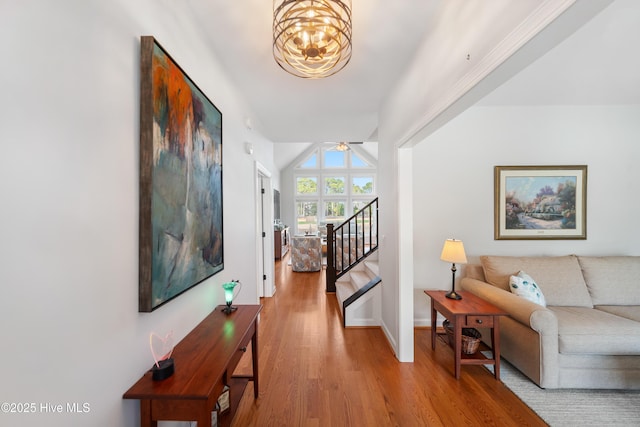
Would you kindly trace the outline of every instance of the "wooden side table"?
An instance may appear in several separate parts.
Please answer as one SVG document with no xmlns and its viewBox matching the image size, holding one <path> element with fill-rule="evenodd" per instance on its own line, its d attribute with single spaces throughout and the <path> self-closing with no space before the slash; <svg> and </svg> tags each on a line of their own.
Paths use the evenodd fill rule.
<svg viewBox="0 0 640 427">
<path fill-rule="evenodd" d="M 500 351 L 499 324 L 500 316 L 508 315 L 504 311 L 484 300 L 468 292 L 458 292 L 462 297 L 461 301 L 446 298 L 447 291 L 424 290 L 425 294 L 431 298 L 431 339 L 432 349 L 435 351 L 437 311 L 451 322 L 454 332 L 454 368 L 455 378 L 459 379 L 461 365 L 465 364 L 480 365 L 494 365 L 494 375 L 496 379 L 500 380 Z M 488 358 L 480 352 L 473 355 L 462 354 L 462 328 L 476 328 L 478 327 L 491 328 L 491 336 L 492 358 Z"/>
</svg>

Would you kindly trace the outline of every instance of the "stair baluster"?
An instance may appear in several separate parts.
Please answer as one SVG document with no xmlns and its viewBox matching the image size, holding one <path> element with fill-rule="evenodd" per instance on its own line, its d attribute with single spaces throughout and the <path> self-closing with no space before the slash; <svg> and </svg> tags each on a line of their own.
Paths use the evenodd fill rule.
<svg viewBox="0 0 640 427">
<path fill-rule="evenodd" d="M 335 282 L 355 266 L 378 249 L 378 197 L 369 203 L 341 224 L 335 227 L 332 223 L 327 224 L 327 257 L 326 292 L 336 292 Z M 351 222 L 354 222 L 355 234 L 351 233 Z M 368 251 L 366 239 L 367 233 L 369 238 Z M 352 248 L 355 252 L 355 260 L 352 254 Z M 345 228 L 347 241 L 345 244 Z M 347 256 L 345 257 L 345 249 L 347 249 Z M 361 229 L 357 226 L 360 221 Z"/>
</svg>

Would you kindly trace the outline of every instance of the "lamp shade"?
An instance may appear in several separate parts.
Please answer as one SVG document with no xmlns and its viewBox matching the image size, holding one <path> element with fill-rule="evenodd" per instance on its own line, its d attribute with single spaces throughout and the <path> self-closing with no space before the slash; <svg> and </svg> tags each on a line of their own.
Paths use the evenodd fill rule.
<svg viewBox="0 0 640 427">
<path fill-rule="evenodd" d="M 224 290 L 225 297 L 225 301 L 227 305 L 231 305 L 233 301 L 234 294 L 233 289 L 232 287 L 225 287 Z"/>
<path fill-rule="evenodd" d="M 463 264 L 467 263 L 467 260 L 465 252 L 463 243 L 461 240 L 451 239 L 447 239 L 445 242 L 442 250 L 440 260 L 453 263 Z"/>
<path fill-rule="evenodd" d="M 224 290 L 225 300 L 227 307 L 231 307 L 233 300 L 239 292 L 241 288 L 241 283 L 236 280 L 232 280 L 231 282 L 223 283 L 222 287 Z"/>
</svg>

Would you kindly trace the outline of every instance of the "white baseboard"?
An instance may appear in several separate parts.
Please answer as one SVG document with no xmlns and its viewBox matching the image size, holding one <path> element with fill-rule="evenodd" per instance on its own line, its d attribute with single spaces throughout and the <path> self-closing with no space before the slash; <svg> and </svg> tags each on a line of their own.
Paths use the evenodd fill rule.
<svg viewBox="0 0 640 427">
<path fill-rule="evenodd" d="M 414 327 L 431 327 L 431 319 L 430 317 L 428 318 L 414 318 Z M 441 325 L 445 318 L 439 313 L 438 313 L 436 321 L 437 325 Z"/>
</svg>

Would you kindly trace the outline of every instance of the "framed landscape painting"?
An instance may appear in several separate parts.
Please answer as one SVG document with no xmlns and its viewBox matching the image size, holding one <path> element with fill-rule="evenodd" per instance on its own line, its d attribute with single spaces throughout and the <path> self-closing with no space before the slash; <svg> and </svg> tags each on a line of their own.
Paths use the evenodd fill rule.
<svg viewBox="0 0 640 427">
<path fill-rule="evenodd" d="M 576 166 L 495 166 L 494 171 L 494 236 L 495 240 L 510 239 L 586 239 L 586 205 L 587 165 Z"/>
<path fill-rule="evenodd" d="M 141 40 L 140 181 L 139 256 L 139 312 L 150 312 L 223 269 L 222 164 L 222 114 L 152 36 L 143 36 Z"/>
</svg>

